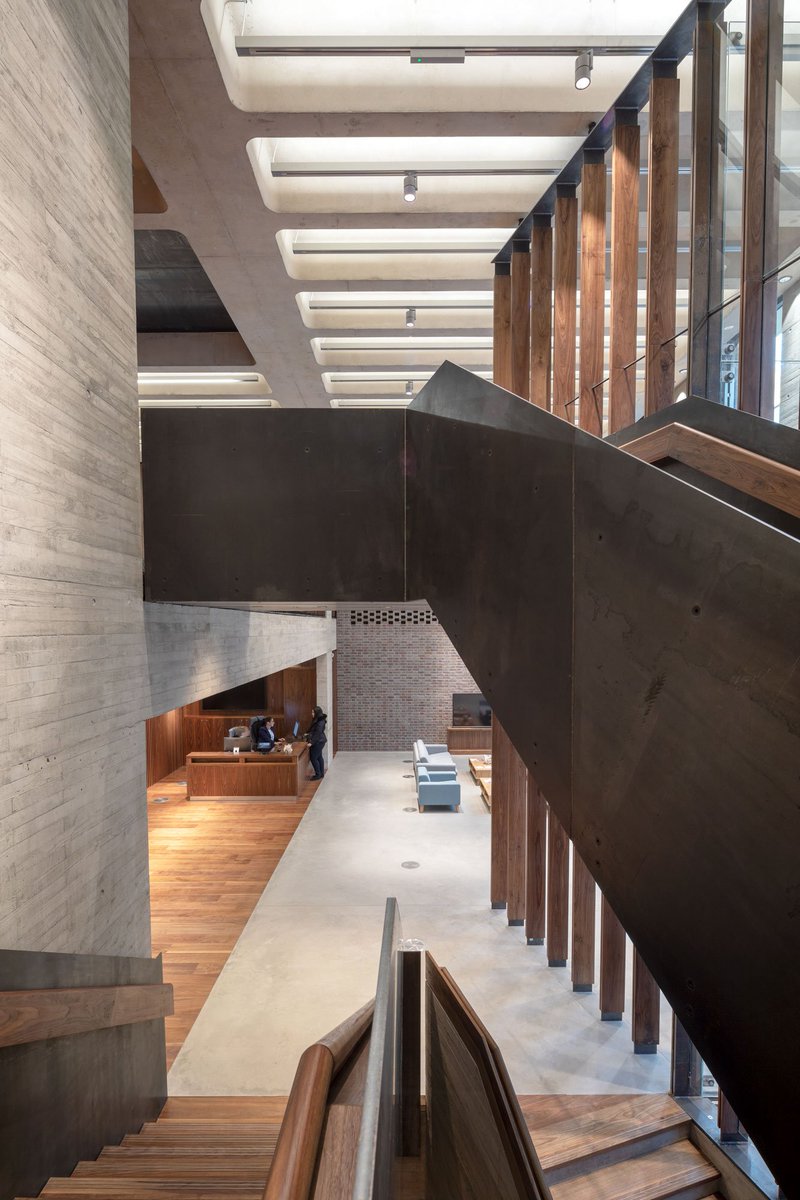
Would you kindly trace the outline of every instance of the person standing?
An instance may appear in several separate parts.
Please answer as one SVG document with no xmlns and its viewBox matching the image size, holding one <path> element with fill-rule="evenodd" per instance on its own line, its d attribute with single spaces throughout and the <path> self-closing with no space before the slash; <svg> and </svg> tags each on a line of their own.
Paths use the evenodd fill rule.
<svg viewBox="0 0 800 1200">
<path fill-rule="evenodd" d="M 312 721 L 306 736 L 310 749 L 309 754 L 311 765 L 314 771 L 313 780 L 321 780 L 325 773 L 323 752 L 327 741 L 326 731 L 327 717 L 322 708 L 318 705 L 312 710 Z"/>
</svg>

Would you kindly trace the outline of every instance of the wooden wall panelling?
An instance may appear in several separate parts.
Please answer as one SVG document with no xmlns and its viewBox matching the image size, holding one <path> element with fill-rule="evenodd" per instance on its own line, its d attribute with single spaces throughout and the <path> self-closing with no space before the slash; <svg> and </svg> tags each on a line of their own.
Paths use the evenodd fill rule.
<svg viewBox="0 0 800 1200">
<path fill-rule="evenodd" d="M 625 1005 L 626 947 L 626 939 L 625 930 L 614 913 L 607 899 L 603 895 L 601 905 L 600 965 L 599 1004 L 602 1021 L 617 1021 L 622 1019 Z"/>
<path fill-rule="evenodd" d="M 611 247 L 609 389 L 609 433 L 634 423 L 636 416 L 636 373 L 637 343 L 639 203 L 640 177 L 640 134 L 637 111 L 633 110 L 617 110 L 612 140 L 611 177 Z"/>
<path fill-rule="evenodd" d="M 492 908 L 501 909 L 506 907 L 508 895 L 508 759 L 511 747 L 506 734 L 495 714 L 492 726 L 492 782 L 491 839 L 490 896 Z"/>
<path fill-rule="evenodd" d="M 634 949 L 633 972 L 632 1023 L 632 1032 L 635 1054 L 653 1054 L 657 1052 L 660 1029 L 660 993 L 656 983 L 638 951 Z"/>
<path fill-rule="evenodd" d="M 537 215 L 533 219 L 531 250 L 530 359 L 530 386 L 529 397 L 532 403 L 549 410 L 551 406 L 551 363 L 553 284 L 553 244 L 552 219 L 549 214 Z"/>
<path fill-rule="evenodd" d="M 548 808 L 547 851 L 547 903 L 546 950 L 549 967 L 565 967 L 567 962 L 569 911 L 569 840 L 565 831 L 553 809 Z"/>
<path fill-rule="evenodd" d="M 576 390 L 576 344 L 578 224 L 578 204 L 575 187 L 558 185 L 555 206 L 554 250 L 553 363 L 553 413 L 574 424 L 574 402 Z"/>
<path fill-rule="evenodd" d="M 493 381 L 499 386 L 509 390 L 511 385 L 511 268 L 509 262 L 499 262 L 495 264 L 493 318 Z"/>
<path fill-rule="evenodd" d="M 510 390 L 524 399 L 528 399 L 530 386 L 530 313 L 531 291 L 531 265 L 530 242 L 523 239 L 517 239 L 512 244 L 511 267 L 511 367 Z"/>
<path fill-rule="evenodd" d="M 183 737 L 183 714 L 181 709 L 174 709 L 147 720 L 145 724 L 146 734 L 146 759 L 147 763 L 146 780 L 148 788 L 176 770 L 183 764 L 185 757 Z"/>
<path fill-rule="evenodd" d="M 284 699 L 283 712 L 286 732 L 291 733 L 295 720 L 299 722 L 301 734 L 309 728 L 312 718 L 312 710 L 317 702 L 317 690 L 316 667 L 313 663 L 311 666 L 298 666 L 283 671 L 283 683 Z"/>
<path fill-rule="evenodd" d="M 527 769 L 511 743 L 509 741 L 508 768 L 508 812 L 507 819 L 508 873 L 508 892 L 507 915 L 509 925 L 518 926 L 524 925 L 526 896 L 526 815 Z"/>
<path fill-rule="evenodd" d="M 573 846 L 572 917 L 572 979 L 573 991 L 586 992 L 591 991 L 594 983 L 596 906 L 596 886 L 593 878 L 577 850 Z"/>
<path fill-rule="evenodd" d="M 527 783 L 526 858 L 525 934 L 528 945 L 544 945 L 546 926 L 546 855 L 547 833 L 547 807 L 546 802 L 532 775 L 528 773 Z"/>
<path fill-rule="evenodd" d="M 579 361 L 580 401 L 579 422 L 581 428 L 599 437 L 603 435 L 603 385 L 605 358 L 606 191 L 606 170 L 604 154 L 601 150 L 585 151 L 581 179 L 581 254 L 580 277 L 580 345 Z"/>
<path fill-rule="evenodd" d="M 676 63 L 655 63 L 650 89 L 648 174 L 645 384 L 645 414 L 653 413 L 673 403 L 675 390 L 675 350 L 676 314 L 680 87 Z"/>
</svg>

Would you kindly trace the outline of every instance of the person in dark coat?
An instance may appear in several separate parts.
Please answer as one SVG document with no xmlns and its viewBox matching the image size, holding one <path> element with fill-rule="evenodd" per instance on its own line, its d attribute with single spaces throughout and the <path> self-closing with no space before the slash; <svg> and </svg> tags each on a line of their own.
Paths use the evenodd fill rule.
<svg viewBox="0 0 800 1200">
<path fill-rule="evenodd" d="M 323 753 L 327 741 L 326 732 L 327 717 L 323 710 L 320 706 L 315 706 L 312 713 L 312 721 L 306 736 L 310 749 L 309 755 L 314 774 L 311 778 L 315 780 L 322 779 L 325 773 Z"/>
<path fill-rule="evenodd" d="M 281 744 L 284 739 L 277 740 L 273 717 L 255 717 L 251 724 L 251 737 L 252 749 L 267 753 L 273 750 L 279 740 Z"/>
</svg>

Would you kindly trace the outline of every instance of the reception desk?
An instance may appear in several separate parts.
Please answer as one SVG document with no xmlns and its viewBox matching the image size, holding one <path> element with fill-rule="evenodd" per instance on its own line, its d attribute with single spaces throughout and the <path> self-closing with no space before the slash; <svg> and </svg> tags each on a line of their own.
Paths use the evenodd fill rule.
<svg viewBox="0 0 800 1200">
<path fill-rule="evenodd" d="M 293 800 L 298 798 L 305 784 L 309 763 L 309 748 L 305 742 L 294 742 L 291 754 L 275 750 L 268 754 L 253 752 L 197 751 L 189 754 L 186 761 L 188 799 L 203 798 L 226 799 L 262 799 Z"/>
</svg>

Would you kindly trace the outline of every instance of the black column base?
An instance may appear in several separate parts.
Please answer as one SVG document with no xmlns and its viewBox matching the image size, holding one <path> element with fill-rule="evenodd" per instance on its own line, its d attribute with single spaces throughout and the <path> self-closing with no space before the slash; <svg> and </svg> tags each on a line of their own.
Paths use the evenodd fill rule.
<svg viewBox="0 0 800 1200">
<path fill-rule="evenodd" d="M 518 919 L 509 919 L 507 924 L 511 927 L 518 927 L 524 925 L 524 918 L 520 918 Z"/>
<path fill-rule="evenodd" d="M 567 963 L 566 959 L 562 960 L 558 959 L 548 959 L 548 967 L 556 967 L 561 968 L 566 967 Z"/>
<path fill-rule="evenodd" d="M 622 1021 L 624 1015 L 620 1012 L 601 1012 L 601 1021 Z"/>
<path fill-rule="evenodd" d="M 540 937 L 528 937 L 526 940 L 528 946 L 535 945 L 539 946 L 544 945 L 544 938 Z"/>
<path fill-rule="evenodd" d="M 634 1043 L 634 1054 L 656 1054 L 658 1049 L 657 1043 Z"/>
<path fill-rule="evenodd" d="M 592 991 L 593 987 L 592 983 L 574 983 L 572 988 L 573 992 L 581 992 L 586 993 Z"/>
<path fill-rule="evenodd" d="M 506 906 L 506 901 L 493 901 L 491 904 L 491 908 L 494 910 L 505 910 Z"/>
</svg>

